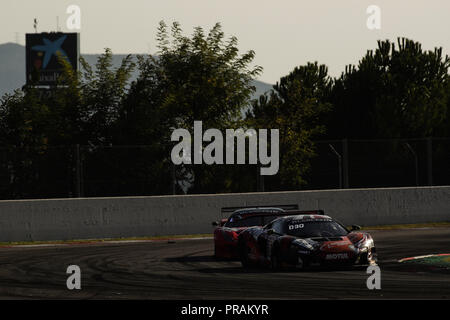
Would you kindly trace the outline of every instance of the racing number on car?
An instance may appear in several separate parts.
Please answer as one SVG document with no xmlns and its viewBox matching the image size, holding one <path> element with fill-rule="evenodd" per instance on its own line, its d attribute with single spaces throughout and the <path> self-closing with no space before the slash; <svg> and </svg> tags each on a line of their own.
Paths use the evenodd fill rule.
<svg viewBox="0 0 450 320">
<path fill-rule="evenodd" d="M 301 228 L 300 229 L 304 228 L 304 224 L 292 224 L 294 225 L 289 225 L 289 230 L 293 230 L 297 229 Z"/>
</svg>

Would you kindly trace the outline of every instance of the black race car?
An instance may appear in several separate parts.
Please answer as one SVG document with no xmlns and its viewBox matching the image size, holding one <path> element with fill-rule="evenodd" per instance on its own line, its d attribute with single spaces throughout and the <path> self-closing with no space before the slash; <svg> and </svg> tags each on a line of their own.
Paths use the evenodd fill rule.
<svg viewBox="0 0 450 320">
<path fill-rule="evenodd" d="M 247 208 L 235 210 L 228 219 L 223 219 L 219 222 L 213 222 L 213 224 L 216 228 L 214 231 L 214 255 L 216 258 L 237 259 L 239 258 L 237 247 L 238 243 L 238 237 L 241 232 L 249 227 L 258 226 L 264 226 L 277 218 L 283 216 L 291 215 L 291 211 L 287 211 L 283 209 L 274 207 L 257 207 L 253 208 Z M 324 212 L 318 210 L 314 210 L 310 211 L 303 211 L 304 214 L 319 214 Z M 297 210 L 297 213 L 302 212 Z"/>
<path fill-rule="evenodd" d="M 340 223 L 325 215 L 312 215 L 298 214 L 278 218 L 270 223 L 263 227 L 251 227 L 241 232 L 238 239 L 238 249 L 241 262 L 244 267 L 260 265 L 277 269 L 282 266 L 291 266 L 301 269 L 306 267 L 348 265 L 369 265 L 376 264 L 376 251 L 372 237 L 367 233 L 359 232 L 360 227 L 354 225 L 350 231 Z"/>
</svg>

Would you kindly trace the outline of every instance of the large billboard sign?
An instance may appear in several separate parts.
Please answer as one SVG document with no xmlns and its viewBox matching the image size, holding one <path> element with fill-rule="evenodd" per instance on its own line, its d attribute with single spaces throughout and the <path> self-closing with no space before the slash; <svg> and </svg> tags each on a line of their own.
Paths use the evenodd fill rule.
<svg viewBox="0 0 450 320">
<path fill-rule="evenodd" d="M 26 73 L 27 85 L 34 85 L 43 86 L 56 85 L 57 81 L 63 70 L 58 58 L 60 56 L 70 63 L 74 70 L 78 70 L 80 51 L 80 37 L 79 33 L 66 33 L 56 32 L 54 33 L 44 33 L 26 34 Z"/>
</svg>

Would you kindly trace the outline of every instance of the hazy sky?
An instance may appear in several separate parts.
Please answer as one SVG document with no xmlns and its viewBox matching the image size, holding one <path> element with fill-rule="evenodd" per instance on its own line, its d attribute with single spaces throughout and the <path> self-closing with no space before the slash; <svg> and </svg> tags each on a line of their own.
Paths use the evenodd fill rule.
<svg viewBox="0 0 450 320">
<path fill-rule="evenodd" d="M 74 4 L 81 8 L 81 53 L 98 53 L 108 46 L 115 53 L 154 53 L 156 29 L 160 20 L 165 20 L 168 25 L 179 20 L 185 33 L 191 34 L 194 26 L 201 26 L 208 30 L 217 22 L 221 22 L 226 36 L 236 35 L 241 52 L 253 49 L 256 53 L 255 63 L 264 67 L 264 72 L 258 79 L 272 84 L 297 66 L 312 60 L 328 65 L 331 75 L 336 76 L 350 63 L 356 64 L 368 49 L 375 49 L 377 39 L 395 39 L 399 36 L 406 36 L 422 43 L 425 49 L 432 49 L 436 46 L 442 46 L 446 54 L 450 54 L 450 0 L 444 0 L 286 0 L 160 0 L 132 0 L 122 1 L 100 0 L 38 0 L 1 0 L 0 10 L 0 43 L 13 42 L 18 38 L 20 44 L 24 44 L 25 33 L 33 31 L 33 18 L 39 19 L 38 31 L 56 31 L 57 15 L 61 31 L 68 31 L 66 21 L 69 16 L 66 12 L 68 6 Z M 371 4 L 381 8 L 381 30 L 369 30 L 365 24 L 369 16 L 365 11 Z"/>
</svg>

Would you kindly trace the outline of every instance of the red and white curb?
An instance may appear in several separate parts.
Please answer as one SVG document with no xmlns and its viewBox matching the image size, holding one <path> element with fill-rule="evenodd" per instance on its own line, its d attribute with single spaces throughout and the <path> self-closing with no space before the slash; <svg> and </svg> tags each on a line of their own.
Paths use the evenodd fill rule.
<svg viewBox="0 0 450 320">
<path fill-rule="evenodd" d="M 450 256 L 450 253 L 445 253 L 443 254 L 434 254 L 418 256 L 405 258 L 398 260 L 399 263 L 406 261 L 417 260 L 425 258 L 433 257 L 446 256 Z"/>
</svg>

